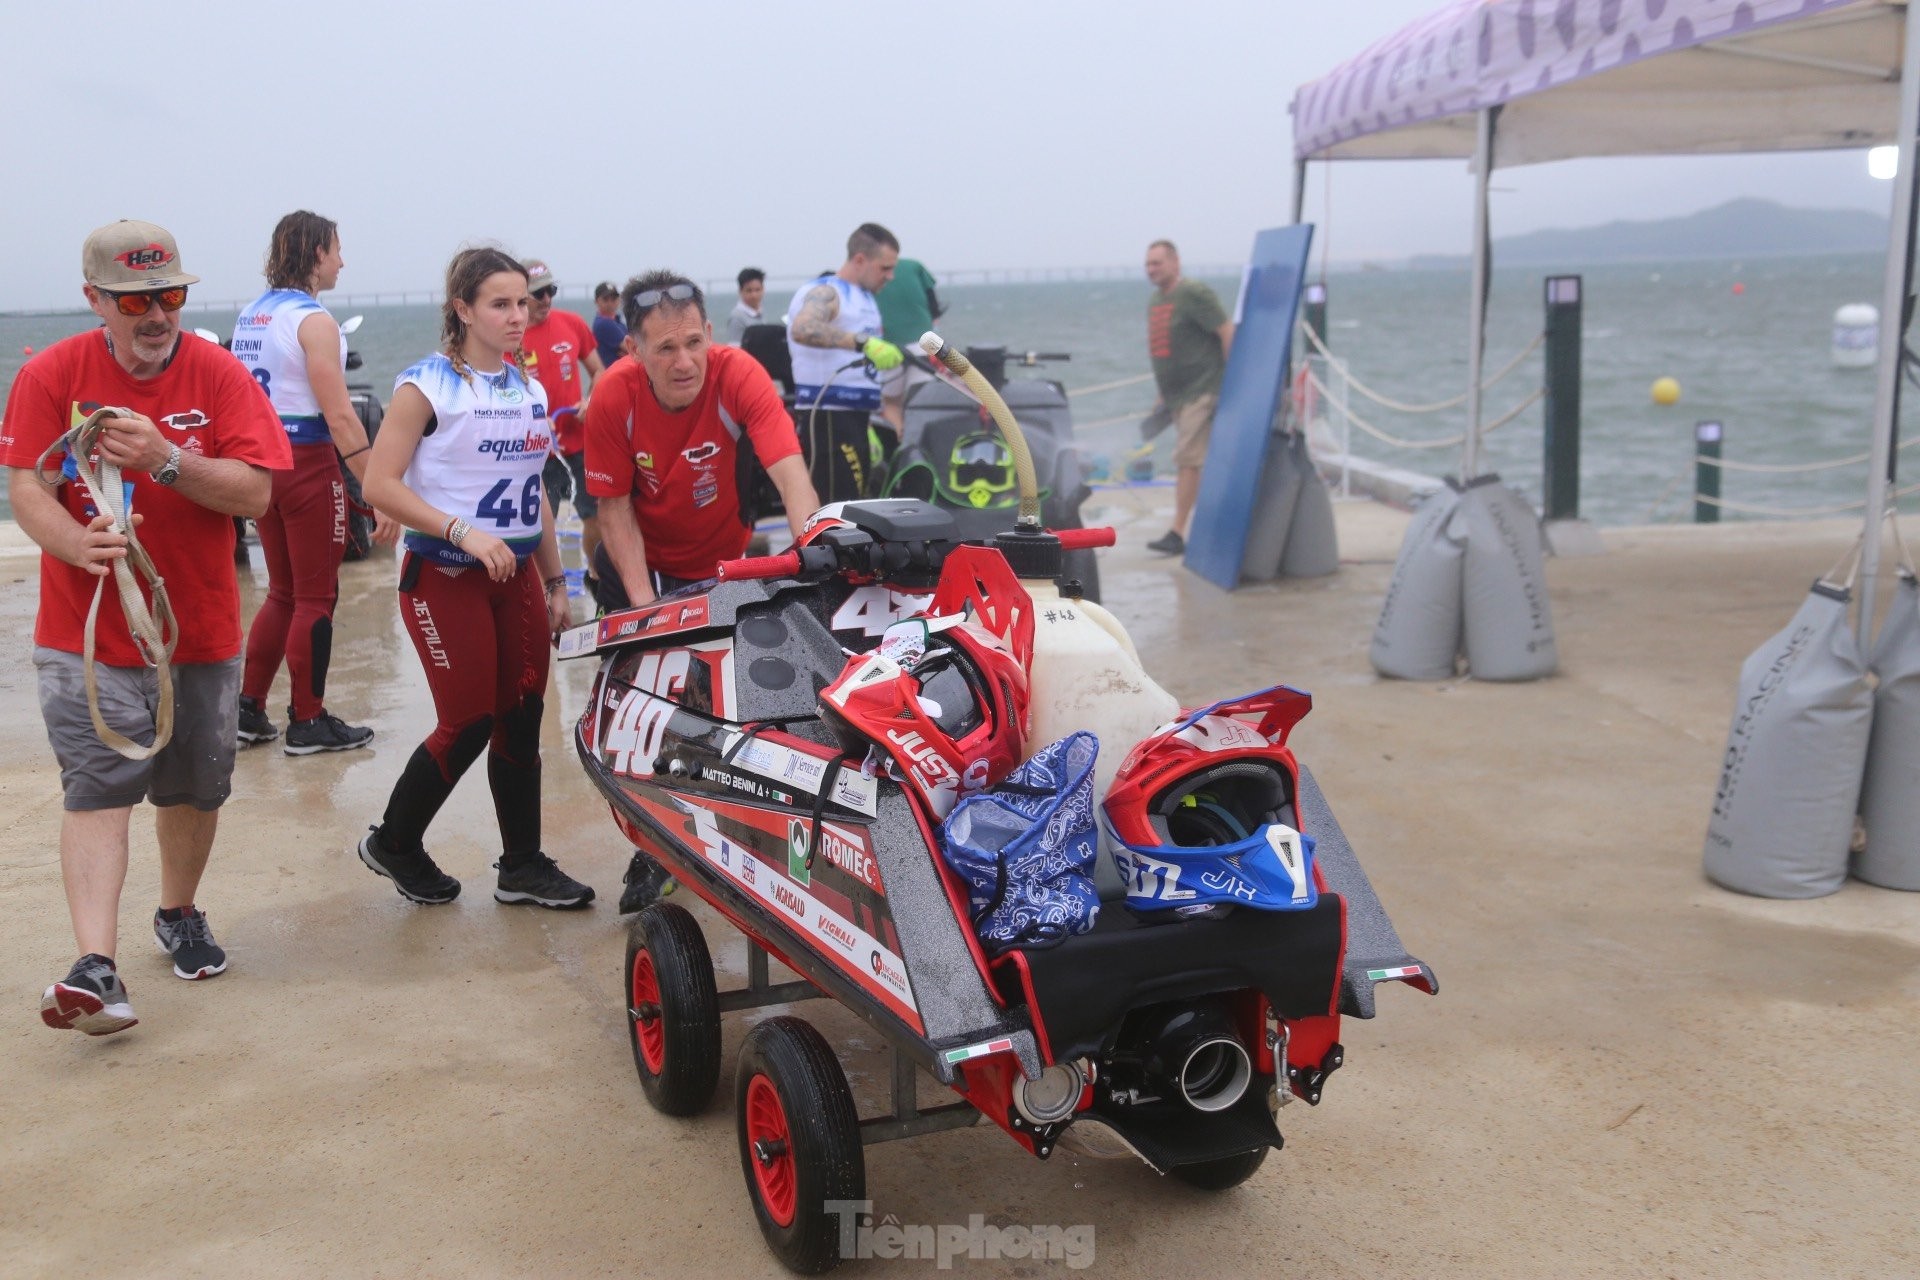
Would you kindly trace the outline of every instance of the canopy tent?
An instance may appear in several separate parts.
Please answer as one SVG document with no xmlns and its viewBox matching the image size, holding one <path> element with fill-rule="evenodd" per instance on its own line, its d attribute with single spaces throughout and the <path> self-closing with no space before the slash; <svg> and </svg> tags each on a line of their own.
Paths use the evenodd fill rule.
<svg viewBox="0 0 1920 1280">
<path fill-rule="evenodd" d="M 1897 411 L 1899 361 L 1911 283 L 1916 116 L 1920 116 L 1920 27 L 1907 22 L 1908 0 L 1454 0 L 1298 90 L 1294 98 L 1294 218 L 1300 220 L 1308 161 L 1471 157 L 1476 177 L 1474 268 L 1470 317 L 1468 415 L 1462 479 L 1471 479 L 1476 463 L 1488 255 L 1488 182 L 1492 168 L 1580 157 L 1858 148 L 1895 141 L 1901 148 L 1888 255 L 1866 528 L 1874 536 L 1885 512 Z M 1869 535 L 1862 564 L 1861 632 L 1870 630 L 1879 539 Z"/>
<path fill-rule="evenodd" d="M 1474 156 L 1477 112 L 1502 105 L 1494 154 L 1496 168 L 1585 156 L 1719 153 L 1861 147 L 1893 141 L 1906 4 L 1885 0 L 1456 0 L 1298 90 L 1293 103 L 1295 160 L 1461 158 Z"/>
</svg>

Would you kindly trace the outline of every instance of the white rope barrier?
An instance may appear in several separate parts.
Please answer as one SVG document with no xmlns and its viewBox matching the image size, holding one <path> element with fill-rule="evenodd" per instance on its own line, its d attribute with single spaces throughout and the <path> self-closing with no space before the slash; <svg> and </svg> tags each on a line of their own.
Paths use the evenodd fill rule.
<svg viewBox="0 0 1920 1280">
<path fill-rule="evenodd" d="M 1148 373 L 1091 386 L 1068 389 L 1066 393 L 1069 397 L 1087 395 L 1141 384 L 1152 379 L 1154 374 Z"/>
<path fill-rule="evenodd" d="M 1404 449 L 1429 449 L 1455 447 L 1465 441 L 1465 433 L 1429 440 L 1413 440 L 1396 436 L 1371 424 L 1347 408 L 1343 413 L 1347 422 L 1387 444 Z M 1545 387 L 1538 389 L 1502 416 L 1481 429 L 1482 437 L 1512 421 L 1520 414 L 1543 398 Z M 1334 396 L 1316 374 L 1309 370 L 1307 375 L 1309 383 L 1331 402 Z"/>
<path fill-rule="evenodd" d="M 1781 508 L 1714 498 L 1695 492 L 1695 501 L 1714 508 L 1742 513 L 1787 518 L 1838 515 L 1861 510 L 1867 505 L 1864 499 L 1843 504 L 1810 508 Z M 1920 492 L 1920 483 L 1895 491 L 1892 496 L 1895 501 Z"/>
<path fill-rule="evenodd" d="M 1376 392 L 1358 379 L 1342 364 L 1343 377 L 1348 386 L 1382 407 L 1405 413 L 1424 413 L 1441 411 L 1462 406 L 1468 397 L 1465 392 L 1447 400 L 1421 404 L 1403 402 Z M 1494 374 L 1482 380 L 1481 387 L 1483 391 L 1496 385 L 1520 366 L 1523 361 L 1544 342 L 1544 329 L 1504 366 Z M 1330 362 L 1338 362 L 1312 327 L 1303 323 L 1300 327 L 1319 354 Z"/>
</svg>

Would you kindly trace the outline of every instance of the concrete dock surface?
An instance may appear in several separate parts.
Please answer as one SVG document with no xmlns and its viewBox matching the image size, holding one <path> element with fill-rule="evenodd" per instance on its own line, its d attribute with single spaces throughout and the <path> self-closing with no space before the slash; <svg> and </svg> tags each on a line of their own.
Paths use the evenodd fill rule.
<svg viewBox="0 0 1920 1280">
<path fill-rule="evenodd" d="M 1409 948 L 1439 973 L 1438 998 L 1389 984 L 1376 1021 L 1346 1021 L 1347 1060 L 1316 1109 L 1297 1102 L 1280 1113 L 1288 1146 L 1239 1190 L 1202 1194 L 1128 1161 L 1034 1160 L 988 1125 L 866 1149 L 874 1213 L 907 1224 L 1092 1226 L 1095 1275 L 1874 1277 L 1920 1274 L 1920 897 L 1853 883 L 1824 901 L 1772 903 L 1720 891 L 1699 873 L 1701 846 L 1741 659 L 1794 613 L 1810 581 L 1843 553 L 1856 527 L 1845 522 L 1606 530 L 1607 555 L 1548 563 L 1562 674 L 1532 685 L 1388 683 L 1372 675 L 1366 650 L 1406 517 L 1378 504 L 1340 504 L 1341 572 L 1225 593 L 1140 548 L 1166 528 L 1162 492 L 1096 498 L 1123 543 L 1102 560 L 1106 604 L 1128 624 L 1149 669 L 1188 704 L 1287 680 L 1316 696 L 1293 742 L 1323 788 Z M 673 1121 L 648 1108 L 631 1067 L 621 986 L 626 924 L 613 911 L 628 853 L 574 759 L 567 737 L 592 673 L 583 663 L 559 667 L 546 724 L 546 848 L 602 895 L 585 913 L 499 907 L 489 893 L 496 846 L 483 769 L 472 771 L 429 835 L 429 848 L 467 887 L 451 907 L 414 907 L 351 853 L 431 719 L 423 680 L 397 621 L 390 559 L 344 567 L 328 706 L 379 731 L 370 750 L 294 759 L 272 744 L 243 752 L 200 901 L 232 963 L 217 980 L 178 982 L 149 936 L 158 882 L 150 812 L 136 812 L 119 959 L 140 1026 L 101 1040 L 43 1027 L 36 1001 L 74 958 L 57 857 L 59 782 L 41 725 L 29 652 L 36 566 L 19 554 L 1 558 L 0 627 L 15 638 L 0 677 L 0 901 L 7 1015 L 0 1031 L 0 1273 L 10 1276 L 424 1276 L 779 1275 L 750 1211 L 735 1146 L 731 1063 L 751 1016 L 728 1015 L 721 1093 L 705 1116 Z M 876 1034 L 818 1000 L 797 1007 L 835 1042 L 865 1112 L 882 1110 L 887 1066 Z M 744 944 L 702 906 L 724 987 L 744 979 Z M 1060 1262 L 958 1259 L 967 1274 L 1032 1276 Z M 933 1261 L 852 1261 L 841 1275 L 929 1274 Z M 243 593 L 249 618 L 265 585 L 257 563 Z M 284 720 L 284 677 L 268 707 Z"/>
</svg>

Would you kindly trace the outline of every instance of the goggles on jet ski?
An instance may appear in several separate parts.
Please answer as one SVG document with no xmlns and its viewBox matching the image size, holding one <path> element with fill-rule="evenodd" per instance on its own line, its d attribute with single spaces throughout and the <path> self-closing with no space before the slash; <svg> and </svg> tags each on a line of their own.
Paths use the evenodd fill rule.
<svg viewBox="0 0 1920 1280">
<path fill-rule="evenodd" d="M 101 293 L 113 299 L 120 313 L 126 316 L 139 316 L 147 314 L 156 301 L 165 313 L 181 311 L 187 298 L 187 286 L 177 286 L 163 290 L 130 292 L 117 292 L 105 289 L 98 289 Z"/>
<path fill-rule="evenodd" d="M 1012 490 L 1016 481 L 1011 455 L 1003 440 L 983 433 L 963 436 L 954 446 L 949 457 L 948 487 L 976 508 L 987 507 L 997 496 Z"/>
</svg>

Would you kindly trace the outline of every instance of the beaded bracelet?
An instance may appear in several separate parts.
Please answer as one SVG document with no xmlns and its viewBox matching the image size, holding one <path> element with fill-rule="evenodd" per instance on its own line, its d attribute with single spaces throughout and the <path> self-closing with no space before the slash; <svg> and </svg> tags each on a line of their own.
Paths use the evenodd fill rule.
<svg viewBox="0 0 1920 1280">
<path fill-rule="evenodd" d="M 462 519 L 456 517 L 449 524 L 445 540 L 455 547 L 460 547 L 464 540 L 471 532 L 471 527 Z"/>
</svg>

